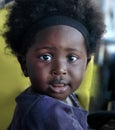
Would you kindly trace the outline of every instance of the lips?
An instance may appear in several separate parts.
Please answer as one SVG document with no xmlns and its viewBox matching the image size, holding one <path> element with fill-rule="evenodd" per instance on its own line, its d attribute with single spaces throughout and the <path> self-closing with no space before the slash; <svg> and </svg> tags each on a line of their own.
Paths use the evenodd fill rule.
<svg viewBox="0 0 115 130">
<path fill-rule="evenodd" d="M 52 92 L 57 93 L 64 93 L 69 87 L 69 85 L 65 82 L 67 81 L 61 80 L 59 81 L 54 81 L 50 83 L 49 88 Z"/>
</svg>

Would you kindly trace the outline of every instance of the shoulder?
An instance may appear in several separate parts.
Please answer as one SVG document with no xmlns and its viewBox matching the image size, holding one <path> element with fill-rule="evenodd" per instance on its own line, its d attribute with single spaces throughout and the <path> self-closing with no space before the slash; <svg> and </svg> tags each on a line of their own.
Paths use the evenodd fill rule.
<svg viewBox="0 0 115 130">
<path fill-rule="evenodd" d="M 30 127 L 34 125 L 34 127 L 40 129 L 47 130 L 47 128 L 51 130 L 62 130 L 67 129 L 65 130 L 70 130 L 71 127 L 71 130 L 85 130 L 83 129 L 87 130 L 87 122 L 84 118 L 85 116 L 80 115 L 80 116 L 76 113 L 79 113 L 81 110 L 79 108 L 74 109 L 69 105 L 51 97 L 47 96 L 41 96 L 39 100 L 37 100 L 37 101 L 33 106 L 28 112 L 25 117 L 23 123 L 25 124 L 22 126 L 26 126 Z"/>
<path fill-rule="evenodd" d="M 20 111 L 21 117 L 21 123 L 22 127 L 26 129 L 26 127 L 30 130 L 34 128 L 36 129 L 40 129 L 47 130 L 48 127 L 51 130 L 64 130 L 62 129 L 70 130 L 71 127 L 71 130 L 76 130 L 77 127 L 78 129 L 79 130 L 84 130 L 83 127 L 86 130 L 87 124 L 86 118 L 86 114 L 84 114 L 80 108 L 76 106 L 76 107 L 71 106 L 59 100 L 45 95 L 37 94 L 30 94 L 26 91 L 20 95 L 17 99 L 18 104 L 17 107 L 18 109 L 17 116 Z M 83 114 L 79 114 L 80 113 L 81 113 Z"/>
</svg>

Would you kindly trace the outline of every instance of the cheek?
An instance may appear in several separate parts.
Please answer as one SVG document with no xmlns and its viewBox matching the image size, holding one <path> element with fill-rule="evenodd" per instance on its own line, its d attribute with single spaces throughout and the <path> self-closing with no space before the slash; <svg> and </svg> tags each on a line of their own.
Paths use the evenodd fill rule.
<svg viewBox="0 0 115 130">
<path fill-rule="evenodd" d="M 71 71 L 72 75 L 73 85 L 76 87 L 74 88 L 78 88 L 82 81 L 85 73 L 86 68 L 86 64 L 84 62 L 83 64 L 72 66 L 74 67 L 70 67 L 72 68 Z"/>
<path fill-rule="evenodd" d="M 44 68 L 44 65 L 39 63 L 40 64 L 32 64 L 28 66 L 27 65 L 28 71 L 28 73 L 31 81 L 34 82 L 39 82 L 37 83 L 41 82 L 39 83 L 44 82 L 46 81 L 49 74 L 49 70 L 48 67 L 45 66 Z"/>
</svg>

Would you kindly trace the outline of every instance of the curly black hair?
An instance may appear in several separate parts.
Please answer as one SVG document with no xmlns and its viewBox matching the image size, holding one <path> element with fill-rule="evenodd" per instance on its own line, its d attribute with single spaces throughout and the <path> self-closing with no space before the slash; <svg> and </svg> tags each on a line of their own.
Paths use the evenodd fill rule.
<svg viewBox="0 0 115 130">
<path fill-rule="evenodd" d="M 100 42 L 102 34 L 104 33 L 105 27 L 103 19 L 103 16 L 99 8 L 93 1 L 89 0 L 15 0 L 15 2 L 10 11 L 10 12 L 7 23 L 6 24 L 9 29 L 8 31 L 4 33 L 7 45 L 11 48 L 13 53 L 18 57 L 18 56 L 25 55 L 28 49 L 31 45 L 27 42 L 23 48 L 24 41 L 23 43 L 24 37 L 28 30 L 35 22 L 40 20 L 45 17 L 57 15 L 61 15 L 69 17 L 74 19 L 82 23 L 87 29 L 89 33 L 89 42 L 88 49 L 89 47 L 88 54 L 90 54 L 91 55 L 95 50 L 97 44 Z M 30 38 L 29 38 L 28 40 L 29 41 L 33 40 Z"/>
</svg>

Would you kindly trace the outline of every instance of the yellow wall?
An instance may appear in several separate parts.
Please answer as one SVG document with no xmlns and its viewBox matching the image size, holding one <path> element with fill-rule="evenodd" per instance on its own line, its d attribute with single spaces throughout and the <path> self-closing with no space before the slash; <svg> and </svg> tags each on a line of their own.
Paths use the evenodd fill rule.
<svg viewBox="0 0 115 130">
<path fill-rule="evenodd" d="M 85 108 L 87 111 L 89 109 L 90 97 L 90 91 L 92 86 L 93 74 L 94 70 L 93 72 L 94 68 L 94 57 L 92 57 L 91 61 L 90 61 L 86 70 L 86 72 L 83 80 L 81 85 L 77 91 L 76 92 L 78 96 L 80 102 L 84 109 Z"/>
<path fill-rule="evenodd" d="M 21 70 L 16 58 L 12 55 L 11 55 L 9 50 L 4 48 L 6 48 L 6 47 L 4 43 L 4 40 L 2 36 L 0 36 L 0 130 L 6 130 L 11 120 L 15 106 L 15 97 L 25 89 L 30 84 L 29 79 L 24 77 Z M 93 59 L 90 63 L 88 68 L 86 72 L 85 78 L 81 86 L 78 90 L 77 93 L 82 106 L 86 109 L 88 109 L 89 100 L 90 94 L 90 90 L 92 77 L 93 67 Z M 6 20 L 6 16 L 7 12 L 6 9 L 2 9 L 1 11 L 0 9 L 0 33 L 2 29 L 3 32 L 4 30 L 3 24 Z"/>
<path fill-rule="evenodd" d="M 19 65 L 15 57 L 11 55 L 8 49 L 4 49 L 6 48 L 5 46 L 3 37 L 0 36 L 0 130 L 6 130 L 6 129 L 8 125 L 11 120 L 11 119 L 15 105 L 15 97 L 23 90 L 29 85 L 29 80 L 24 77 L 22 73 Z M 7 13 L 6 10 L 0 10 L 0 33 L 2 28 L 3 31 L 3 24 L 5 20 L 6 16 L 4 15 Z"/>
</svg>

